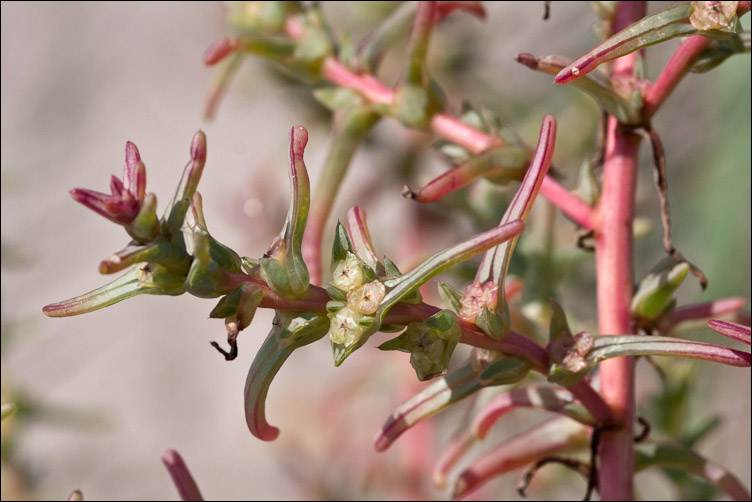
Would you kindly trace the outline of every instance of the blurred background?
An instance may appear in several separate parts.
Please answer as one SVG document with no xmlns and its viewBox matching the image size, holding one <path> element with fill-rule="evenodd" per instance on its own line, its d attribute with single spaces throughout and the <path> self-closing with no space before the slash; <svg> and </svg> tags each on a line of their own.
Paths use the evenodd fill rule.
<svg viewBox="0 0 752 502">
<path fill-rule="evenodd" d="M 97 274 L 98 261 L 127 244 L 121 229 L 72 201 L 67 191 L 76 186 L 106 191 L 111 174 L 121 175 L 125 141 L 135 142 L 147 167 L 148 190 L 156 193 L 162 209 L 178 183 L 194 131 L 202 128 L 208 136 L 208 160 L 200 187 L 209 228 L 217 239 L 246 256 L 260 257 L 283 224 L 288 202 L 287 134 L 292 124 L 303 124 L 311 132 L 305 157 L 314 187 L 329 143 L 328 114 L 303 87 L 287 81 L 258 59 L 246 58 L 211 122 L 202 118 L 202 107 L 214 73 L 200 62 L 204 49 L 227 33 L 224 6 L 219 3 L 2 2 L 2 400 L 17 403 L 20 412 L 2 423 L 2 499 L 63 499 L 76 487 L 89 499 L 177 499 L 177 494 L 159 459 L 165 448 L 179 449 L 208 499 L 280 499 L 447 498 L 430 487 L 429 469 L 463 413 L 452 409 L 409 433 L 385 454 L 373 451 L 372 438 L 395 405 L 420 388 L 406 358 L 365 348 L 335 371 L 328 343 L 318 343 L 294 353 L 273 383 L 266 406 L 270 422 L 282 428 L 279 441 L 265 444 L 249 435 L 243 417 L 242 395 L 246 372 L 271 323 L 271 312 L 261 311 L 240 338 L 240 357 L 228 364 L 207 343 L 225 338 L 223 323 L 207 318 L 214 303 L 192 297 L 137 297 L 95 313 L 67 319 L 46 319 L 41 306 L 92 290 L 110 280 Z M 674 241 L 683 254 L 704 270 L 711 281 L 704 294 L 692 277 L 680 290 L 681 305 L 735 295 L 750 299 L 750 58 L 737 55 L 710 73 L 687 76 L 653 121 L 667 150 Z M 599 113 L 594 103 L 574 90 L 553 85 L 550 77 L 527 70 L 512 60 L 518 52 L 580 56 L 598 42 L 590 27 L 597 20 L 586 2 L 554 2 L 550 21 L 542 21 L 543 2 L 488 2 L 485 22 L 459 13 L 437 28 L 431 44 L 432 70 L 456 114 L 464 97 L 489 108 L 529 144 L 534 144 L 543 113 L 555 114 L 560 126 L 554 163 L 568 186 L 574 186 L 580 164 L 592 151 Z M 458 200 L 481 200 L 491 189 L 483 179 L 450 200 L 423 208 L 399 196 L 403 183 L 418 187 L 448 167 L 423 134 L 408 133 L 392 120 L 382 120 L 356 158 L 332 214 L 340 219 L 355 202 L 366 208 L 376 248 L 407 270 L 417 259 L 461 239 L 500 216 L 473 209 L 451 213 Z M 720 412 L 721 424 L 697 449 L 727 467 L 750 487 L 750 370 L 695 363 L 691 384 L 699 397 L 686 404 L 686 417 L 697 424 Z M 643 147 L 637 208 L 650 231 L 636 242 L 636 277 L 642 277 L 662 256 L 660 219 L 648 152 Z M 394 2 L 337 3 L 323 5 L 336 33 L 356 41 L 394 6 Z M 558 300 L 582 320 L 594 319 L 592 256 L 574 258 Z M 638 488 L 645 498 L 672 499 L 675 495 L 656 472 L 638 476 Z M 675 39 L 647 51 L 647 75 L 653 79 L 678 44 Z M 585 484 L 577 479 L 530 493 L 551 498 L 580 497 Z M 496 428 L 499 440 L 544 415 L 519 411 Z M 510 474 L 489 485 L 478 497 L 513 497 L 518 474 Z M 638 381 L 645 404 L 659 384 L 650 366 L 640 364 Z M 399 75 L 402 46 L 385 61 L 384 79 L 391 86 Z M 561 247 L 574 248 L 574 226 L 559 216 Z M 730 344 L 701 329 L 687 336 Z M 534 224 L 521 248 L 536 250 Z M 666 7 L 667 2 L 653 2 L 650 11 Z M 549 478 L 564 478 L 553 466 Z"/>
</svg>

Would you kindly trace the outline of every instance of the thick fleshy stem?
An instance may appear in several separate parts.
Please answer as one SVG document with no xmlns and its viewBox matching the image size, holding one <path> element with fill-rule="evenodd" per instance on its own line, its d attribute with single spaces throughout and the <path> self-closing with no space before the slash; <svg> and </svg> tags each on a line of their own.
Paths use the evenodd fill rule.
<svg viewBox="0 0 752 502">
<path fill-rule="evenodd" d="M 634 197 L 640 137 L 623 130 L 615 118 L 609 117 L 602 193 L 597 208 L 598 230 L 595 237 L 599 333 L 629 333 L 633 330 L 630 307 L 633 293 L 632 258 L 632 224 L 634 216 Z M 600 364 L 601 393 L 612 408 L 617 421 L 622 424 L 622 428 L 603 432 L 599 460 L 599 490 L 602 500 L 633 500 L 633 479 L 634 457 L 633 447 L 634 389 L 634 362 L 632 358 L 614 358 Z M 615 33 L 645 16 L 646 2 L 622 2 L 617 9 L 613 26 Z M 637 54 L 633 53 L 614 61 L 614 76 L 632 77 Z"/>
</svg>

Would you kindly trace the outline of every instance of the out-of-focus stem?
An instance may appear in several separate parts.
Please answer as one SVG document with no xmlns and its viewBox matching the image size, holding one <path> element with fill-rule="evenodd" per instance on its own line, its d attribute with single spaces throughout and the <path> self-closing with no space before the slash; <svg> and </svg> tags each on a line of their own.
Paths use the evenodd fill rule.
<svg viewBox="0 0 752 502">
<path fill-rule="evenodd" d="M 437 113 L 431 118 L 429 126 L 431 131 L 443 138 L 459 145 L 475 154 L 479 154 L 493 147 L 501 144 L 499 139 L 476 129 L 464 123 L 457 118 L 445 113 Z M 357 90 L 372 103 L 391 104 L 394 99 L 394 92 L 372 76 L 354 73 L 337 60 L 329 57 L 325 62 L 323 67 L 324 75 L 327 79 L 339 85 Z M 592 209 L 577 197 L 547 175 L 541 187 L 541 193 L 577 223 L 588 229 L 593 228 L 592 215 Z"/>
<path fill-rule="evenodd" d="M 582 404 L 590 412 L 593 417 L 599 424 L 608 425 L 613 421 L 613 414 L 611 409 L 598 392 L 591 386 L 589 382 L 583 380 L 568 389 Z"/>
<path fill-rule="evenodd" d="M 634 197 L 640 137 L 628 132 L 621 127 L 615 118 L 609 116 L 602 191 L 596 211 L 598 225 L 595 238 L 596 256 L 598 320 L 600 333 L 632 333 L 632 324 L 630 306 L 633 293 L 632 228 L 634 213 Z M 633 443 L 634 395 L 634 359 L 625 357 L 607 360 L 600 363 L 601 394 L 612 408 L 615 420 L 622 426 L 614 431 L 603 431 L 599 454 L 599 491 L 602 500 L 633 500 L 633 481 L 634 459 Z M 622 2 L 618 6 L 612 31 L 617 32 L 645 16 L 646 2 Z M 614 76 L 632 77 L 637 52 L 615 60 Z"/>
<path fill-rule="evenodd" d="M 339 189 L 354 156 L 362 141 L 378 120 L 379 115 L 364 106 L 342 110 L 335 113 L 331 145 L 312 199 L 306 231 L 303 243 L 303 256 L 309 270 L 311 284 L 320 285 L 322 280 L 322 236 Z"/>
<path fill-rule="evenodd" d="M 431 32 L 436 19 L 436 2 L 428 0 L 421 0 L 418 5 L 408 48 L 409 55 L 409 59 L 406 76 L 405 77 L 407 82 L 420 85 L 424 74 L 424 65 L 428 49 Z"/>
<path fill-rule="evenodd" d="M 593 215 L 593 208 L 586 203 L 581 199 L 549 176 L 545 176 L 539 192 L 557 207 L 567 216 L 583 228 L 590 231 L 594 228 Z"/>
<path fill-rule="evenodd" d="M 415 14 L 416 8 L 416 3 L 412 2 L 405 2 L 395 9 L 372 34 L 365 38 L 358 48 L 359 61 L 360 66 L 363 70 L 372 72 L 376 70 L 386 50 L 409 24 L 409 22 Z"/>
<path fill-rule="evenodd" d="M 204 106 L 204 117 L 207 121 L 213 119 L 215 113 L 219 102 L 226 91 L 231 78 L 237 71 L 243 58 L 242 54 L 237 52 L 230 55 L 222 62 L 223 66 L 219 73 L 215 77 L 211 84 L 210 90 L 207 94 L 206 100 Z"/>
</svg>

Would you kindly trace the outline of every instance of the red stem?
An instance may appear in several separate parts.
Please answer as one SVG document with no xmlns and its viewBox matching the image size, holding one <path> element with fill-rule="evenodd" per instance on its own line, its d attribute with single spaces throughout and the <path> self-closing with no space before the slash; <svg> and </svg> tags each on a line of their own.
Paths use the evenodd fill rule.
<svg viewBox="0 0 752 502">
<path fill-rule="evenodd" d="M 555 205 L 567 216 L 583 228 L 587 230 L 591 230 L 595 227 L 593 219 L 594 213 L 593 208 L 586 203 L 552 178 L 546 175 L 540 188 L 540 193 Z"/>
<path fill-rule="evenodd" d="M 597 298 L 600 333 L 631 333 L 633 329 L 630 308 L 633 293 L 632 232 L 634 213 L 634 197 L 640 138 L 622 128 L 614 117 L 609 116 L 602 193 L 596 210 L 598 224 L 595 241 L 596 252 Z M 632 500 L 634 460 L 633 442 L 634 396 L 634 362 L 632 358 L 623 357 L 606 360 L 600 364 L 601 394 L 612 408 L 615 420 L 622 427 L 602 434 L 599 455 L 599 492 L 602 500 Z M 617 32 L 645 16 L 645 2 L 620 2 L 613 28 Z M 631 77 L 638 52 L 616 59 L 614 66 L 614 77 Z"/>
<path fill-rule="evenodd" d="M 673 55 L 659 76 L 643 97 L 644 104 L 642 113 L 644 122 L 648 124 L 652 117 L 671 93 L 679 82 L 686 76 L 694 62 L 710 43 L 711 39 L 701 35 L 692 35 L 685 40 Z M 741 16 L 749 12 L 752 1 L 739 2 L 736 15 Z"/>
<path fill-rule="evenodd" d="M 694 35 L 687 38 L 673 55 L 662 72 L 644 96 L 643 119 L 647 124 L 652 117 L 681 80 L 688 72 L 696 59 L 709 44 L 711 40 L 701 35 Z"/>
</svg>

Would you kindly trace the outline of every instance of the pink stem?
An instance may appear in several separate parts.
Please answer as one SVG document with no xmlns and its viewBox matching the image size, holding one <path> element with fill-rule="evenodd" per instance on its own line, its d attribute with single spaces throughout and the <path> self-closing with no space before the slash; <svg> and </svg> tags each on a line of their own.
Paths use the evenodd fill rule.
<svg viewBox="0 0 752 502">
<path fill-rule="evenodd" d="M 587 381 L 583 380 L 568 389 L 581 403 L 591 414 L 598 424 L 605 425 L 611 424 L 614 419 L 612 410 L 603 398 Z"/>
<path fill-rule="evenodd" d="M 676 86 L 690 70 L 694 62 L 710 43 L 712 39 L 699 35 L 693 35 L 686 39 L 673 55 L 662 72 L 647 92 L 643 98 L 643 119 L 647 124 L 652 117 L 671 93 Z M 739 2 L 736 15 L 741 16 L 749 11 L 752 1 Z"/>
<path fill-rule="evenodd" d="M 598 222 L 595 239 L 599 333 L 632 333 L 632 327 L 630 307 L 633 293 L 632 228 L 634 213 L 634 197 L 640 137 L 623 131 L 614 117 L 609 117 L 602 192 L 596 211 Z M 600 452 L 599 492 L 602 500 L 633 500 L 633 480 L 634 458 L 633 446 L 634 390 L 634 362 L 632 358 L 623 357 L 606 360 L 600 364 L 601 392 L 607 403 L 612 407 L 615 419 L 623 427 L 602 433 Z M 618 7 L 613 28 L 617 32 L 643 17 L 645 13 L 645 2 L 621 2 Z M 632 77 L 637 52 L 615 60 L 614 77 Z"/>
<path fill-rule="evenodd" d="M 547 175 L 544 179 L 540 189 L 540 193 L 561 210 L 567 216 L 583 228 L 587 230 L 592 230 L 595 226 L 594 221 L 594 212 L 592 207 L 587 204 L 552 178 Z"/>
<path fill-rule="evenodd" d="M 484 133 L 462 122 L 457 118 L 445 113 L 440 113 L 433 116 L 430 122 L 430 128 L 432 132 L 445 139 L 453 142 L 475 154 L 481 153 L 493 147 L 502 144 L 498 138 Z M 337 60 L 329 57 L 325 62 L 323 68 L 324 76 L 332 82 L 341 86 L 357 90 L 372 102 L 390 105 L 394 99 L 394 92 L 373 76 L 354 73 Z M 568 216 L 585 228 L 589 229 L 593 228 L 592 216 L 593 212 L 591 208 L 547 175 L 541 188 L 541 192 Z"/>
<path fill-rule="evenodd" d="M 600 333 L 630 333 L 632 329 L 630 307 L 632 295 L 632 232 L 633 204 L 639 137 L 631 135 L 627 136 L 617 133 L 617 120 L 610 116 L 603 187 L 599 207 L 600 227 L 595 239 L 596 249 L 597 295 Z M 600 475 L 601 497 L 605 500 L 632 499 L 633 442 L 631 420 L 634 410 L 634 380 L 632 359 L 624 357 L 606 360 L 600 364 L 602 394 L 623 426 L 621 430 L 603 434 L 601 446 L 601 470 Z"/>
<path fill-rule="evenodd" d="M 711 40 L 703 35 L 694 35 L 687 38 L 675 52 L 657 79 L 644 96 L 643 115 L 643 120 L 647 123 L 687 73 L 696 59 L 709 44 Z"/>
<path fill-rule="evenodd" d="M 433 116 L 430 122 L 430 128 L 434 133 L 443 138 L 453 142 L 469 150 L 474 154 L 478 154 L 494 146 L 501 144 L 499 139 L 488 135 L 464 123 L 457 118 L 444 113 L 440 113 Z"/>
<path fill-rule="evenodd" d="M 391 105 L 394 99 L 394 92 L 378 80 L 368 75 L 354 73 L 338 60 L 333 58 L 327 58 L 323 65 L 323 72 L 325 77 L 332 82 L 341 86 L 358 90 L 370 101 L 376 104 L 382 104 Z"/>
</svg>

